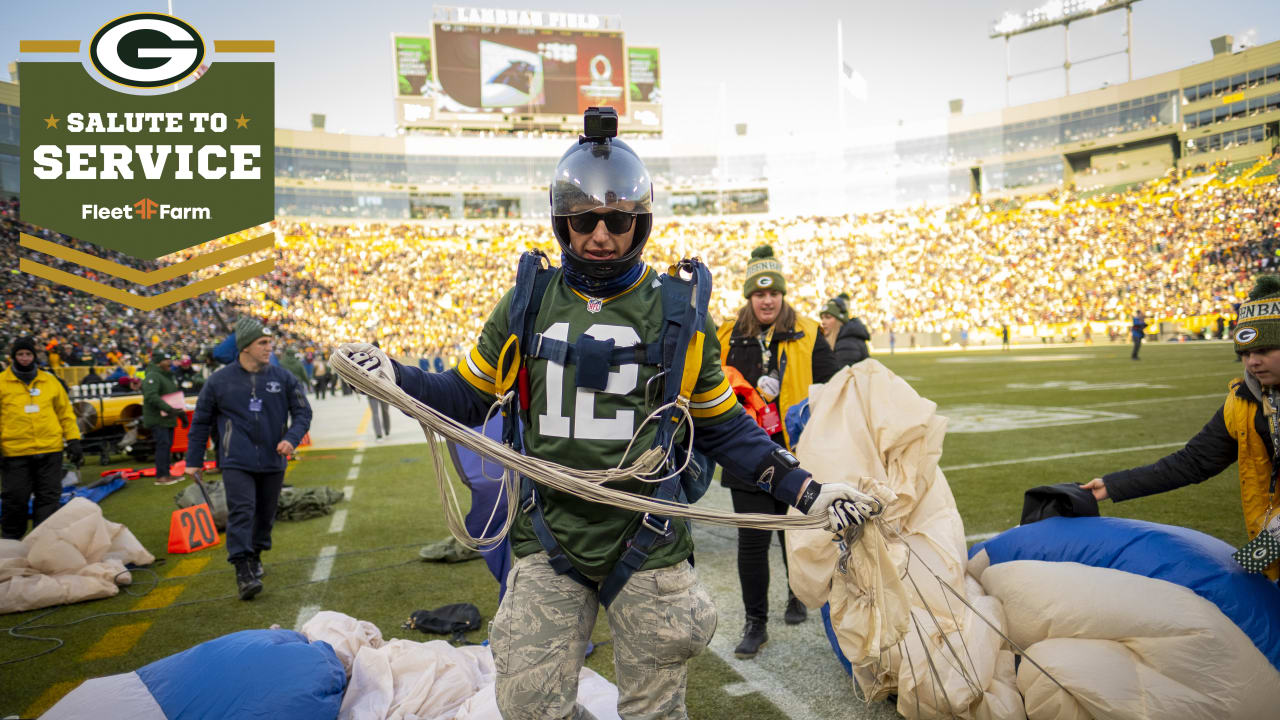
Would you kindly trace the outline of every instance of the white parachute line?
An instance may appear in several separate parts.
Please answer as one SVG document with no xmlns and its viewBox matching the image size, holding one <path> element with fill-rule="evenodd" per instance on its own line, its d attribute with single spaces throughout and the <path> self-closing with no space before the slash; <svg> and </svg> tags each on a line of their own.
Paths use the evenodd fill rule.
<svg viewBox="0 0 1280 720">
<path fill-rule="evenodd" d="M 949 652 L 950 657 L 944 654 L 944 659 L 959 673 L 976 697 L 981 697 L 982 689 L 975 680 L 971 678 L 960 657 L 951 643 L 933 610 L 924 603 L 924 595 L 920 589 L 914 577 L 908 574 L 908 578 L 917 595 L 921 600 L 921 605 L 934 624 L 939 637 Z M 916 623 L 918 631 L 920 631 L 920 625 L 913 612 L 912 617 Z M 932 665 L 932 654 L 925 645 L 926 651 Z M 958 622 L 955 628 L 960 629 Z M 950 708 L 950 701 L 948 697 L 948 705 Z M 930 569 L 926 565 L 926 570 Z"/>
<path fill-rule="evenodd" d="M 910 556 L 916 557 L 930 574 L 934 576 L 947 591 L 953 595 L 1002 638 L 1019 654 L 1058 686 L 1063 691 L 1075 699 L 1076 696 L 1032 657 L 992 621 L 976 609 L 972 604 L 928 566 L 924 559 L 915 552 L 898 531 L 887 524 L 882 523 L 882 528 L 887 527 L 907 549 Z"/>
<path fill-rule="evenodd" d="M 772 530 L 820 529 L 827 525 L 825 516 L 751 514 L 696 508 L 681 502 L 662 500 L 605 486 L 609 482 L 625 480 L 647 480 L 654 469 L 653 458 L 662 456 L 662 449 L 652 448 L 626 469 L 582 470 L 524 455 L 475 431 L 408 395 L 389 378 L 369 372 L 336 350 L 330 357 L 331 367 L 360 392 L 393 405 L 418 421 L 423 428 L 434 457 L 438 483 L 449 529 L 464 546 L 475 549 L 482 540 L 469 536 L 461 519 L 461 509 L 443 466 L 438 439 L 448 440 L 496 462 L 518 475 L 524 475 L 547 487 L 574 495 L 586 500 L 634 511 L 681 518 L 725 526 Z M 484 546 L 493 547 L 505 537 L 518 507 L 518 484 L 509 478 L 504 486 L 508 497 L 508 521 L 499 536 L 483 539 Z"/>
<path fill-rule="evenodd" d="M 937 696 L 941 695 L 946 704 L 948 713 L 952 718 L 956 716 L 949 697 L 942 683 L 941 678 L 934 661 L 933 654 L 928 648 L 926 635 L 915 613 L 911 613 L 910 616 L 921 642 L 930 672 L 930 676 L 934 690 L 934 707 L 937 708 Z"/>
<path fill-rule="evenodd" d="M 969 662 L 969 667 L 976 679 L 978 674 L 975 661 L 973 660 L 971 652 L 967 645 L 963 632 L 958 633 L 959 644 L 965 650 L 965 654 Z M 948 611 L 956 628 L 959 629 L 961 625 L 950 602 L 950 599 L 944 592 L 943 597 L 947 604 Z M 983 691 L 974 680 L 972 687 L 977 694 L 981 695 Z M 936 578 L 940 585 L 945 585 L 940 578 Z M 969 677 L 965 674 L 967 681 Z"/>
</svg>

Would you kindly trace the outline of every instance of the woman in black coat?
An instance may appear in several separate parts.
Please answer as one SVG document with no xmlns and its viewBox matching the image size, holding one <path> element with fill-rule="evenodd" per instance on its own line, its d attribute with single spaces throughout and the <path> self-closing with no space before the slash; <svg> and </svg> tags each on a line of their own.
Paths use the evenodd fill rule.
<svg viewBox="0 0 1280 720">
<path fill-rule="evenodd" d="M 820 317 L 823 333 L 828 343 L 833 349 L 840 368 L 860 362 L 869 356 L 868 342 L 871 338 L 868 329 L 858 318 L 849 316 L 849 294 L 842 293 L 828 301 L 820 313 Z"/>
</svg>

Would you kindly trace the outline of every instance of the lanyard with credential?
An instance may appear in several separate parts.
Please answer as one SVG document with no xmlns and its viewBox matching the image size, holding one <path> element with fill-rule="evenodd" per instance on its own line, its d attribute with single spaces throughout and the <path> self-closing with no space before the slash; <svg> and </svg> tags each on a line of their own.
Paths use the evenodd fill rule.
<svg viewBox="0 0 1280 720">
<path fill-rule="evenodd" d="M 761 375 L 767 375 L 771 368 L 770 367 L 772 360 L 772 351 L 771 351 L 774 326 L 770 326 L 768 330 L 759 334 L 756 339 L 760 346 L 762 353 L 762 362 Z"/>
<path fill-rule="evenodd" d="M 256 380 L 259 374 L 260 373 L 250 373 L 251 383 L 251 397 L 249 403 L 249 411 L 256 413 L 261 412 L 262 408 L 262 400 L 256 396 Z"/>
</svg>

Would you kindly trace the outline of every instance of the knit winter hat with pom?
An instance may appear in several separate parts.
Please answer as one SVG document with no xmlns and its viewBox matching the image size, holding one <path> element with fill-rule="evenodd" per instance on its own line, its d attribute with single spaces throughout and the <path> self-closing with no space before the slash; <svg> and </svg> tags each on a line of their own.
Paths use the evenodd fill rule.
<svg viewBox="0 0 1280 720">
<path fill-rule="evenodd" d="M 755 292 L 761 290 L 775 290 L 781 294 L 786 294 L 786 281 L 782 274 L 782 265 L 775 257 L 771 245 L 763 245 L 752 251 L 750 259 L 748 263 L 743 293 L 748 299 Z"/>
<path fill-rule="evenodd" d="M 829 315 L 839 321 L 842 325 L 849 321 L 849 303 L 851 299 L 847 293 L 842 293 L 836 297 L 829 300 L 820 312 L 820 315 Z"/>
<path fill-rule="evenodd" d="M 1280 275 L 1265 275 L 1257 278 L 1246 302 L 1241 304 L 1238 311 L 1238 322 L 1234 335 L 1235 349 L 1237 353 L 1255 350 L 1271 349 L 1280 347 Z"/>
</svg>

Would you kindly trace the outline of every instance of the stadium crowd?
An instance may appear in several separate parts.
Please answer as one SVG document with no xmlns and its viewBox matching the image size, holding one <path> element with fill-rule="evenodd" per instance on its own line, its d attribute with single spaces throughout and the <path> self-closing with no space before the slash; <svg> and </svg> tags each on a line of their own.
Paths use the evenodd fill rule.
<svg viewBox="0 0 1280 720">
<path fill-rule="evenodd" d="M 658 223 L 645 253 L 649 263 L 661 269 L 682 256 L 701 256 L 717 278 L 742 278 L 750 248 L 769 242 L 787 267 L 789 303 L 812 317 L 832 295 L 849 292 L 851 310 L 875 332 L 922 333 L 1091 321 L 1121 323 L 1137 308 L 1156 318 L 1230 314 L 1255 273 L 1280 266 L 1280 186 L 1273 182 L 1211 182 L 1212 175 L 1180 176 L 1172 172 L 1133 191 L 1089 198 L 1066 190 L 995 205 L 977 200 L 947 207 L 918 207 L 836 218 L 677 218 Z M 13 203 L 3 206 L 4 254 L 9 257 L 2 333 L 8 338 L 29 330 L 66 362 L 135 360 L 157 344 L 195 357 L 225 336 L 238 313 L 250 312 L 283 329 L 287 344 L 304 353 L 323 353 L 344 340 L 377 338 L 394 356 L 457 359 L 473 342 L 486 319 L 478 309 L 493 306 L 512 281 L 518 255 L 527 248 L 543 249 L 557 265 L 556 243 L 547 224 L 508 220 L 400 225 L 359 222 L 327 224 L 277 221 L 276 271 L 154 312 L 135 312 L 17 271 L 16 255 L 36 255 L 16 245 L 19 230 L 48 238 L 49 233 L 20 223 Z M 742 302 L 737 281 L 719 281 L 713 301 L 713 316 L 724 319 Z M 115 261 L 153 268 L 157 262 L 139 263 L 107 253 Z M 183 283 L 181 279 L 157 286 L 156 293 Z M 40 261 L 60 268 L 60 262 L 40 255 Z"/>
</svg>

